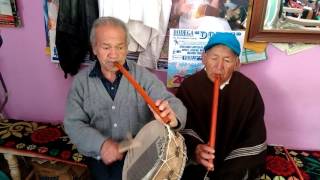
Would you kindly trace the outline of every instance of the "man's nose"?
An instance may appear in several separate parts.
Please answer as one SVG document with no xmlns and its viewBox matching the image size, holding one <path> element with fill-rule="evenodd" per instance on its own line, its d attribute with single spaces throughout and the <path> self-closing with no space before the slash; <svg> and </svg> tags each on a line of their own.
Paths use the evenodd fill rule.
<svg viewBox="0 0 320 180">
<path fill-rule="evenodd" d="M 110 48 L 109 56 L 112 57 L 116 57 L 117 56 L 117 52 L 116 48 Z"/>
<path fill-rule="evenodd" d="M 218 70 L 219 70 L 223 69 L 224 65 L 224 62 L 221 58 L 218 62 L 217 66 Z"/>
</svg>

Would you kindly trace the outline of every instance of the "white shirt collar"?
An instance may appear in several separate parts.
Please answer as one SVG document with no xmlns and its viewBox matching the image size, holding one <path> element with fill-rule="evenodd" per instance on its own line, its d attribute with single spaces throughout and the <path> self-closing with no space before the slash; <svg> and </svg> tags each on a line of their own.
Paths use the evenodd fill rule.
<svg viewBox="0 0 320 180">
<path fill-rule="evenodd" d="M 227 85 L 228 85 L 231 78 L 231 75 L 230 77 L 227 81 L 220 85 L 220 90 L 221 90 Z"/>
</svg>

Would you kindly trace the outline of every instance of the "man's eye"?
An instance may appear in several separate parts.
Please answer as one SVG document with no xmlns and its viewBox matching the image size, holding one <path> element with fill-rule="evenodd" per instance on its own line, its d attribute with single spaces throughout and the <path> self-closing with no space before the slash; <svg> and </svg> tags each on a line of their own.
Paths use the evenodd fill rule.
<svg viewBox="0 0 320 180">
<path fill-rule="evenodd" d="M 224 61 L 228 63 L 231 63 L 233 61 L 231 59 L 227 58 L 225 58 Z"/>
<path fill-rule="evenodd" d="M 227 63 L 234 63 L 235 61 L 235 59 L 231 57 L 226 57 L 228 58 L 224 58 L 224 61 Z"/>
</svg>

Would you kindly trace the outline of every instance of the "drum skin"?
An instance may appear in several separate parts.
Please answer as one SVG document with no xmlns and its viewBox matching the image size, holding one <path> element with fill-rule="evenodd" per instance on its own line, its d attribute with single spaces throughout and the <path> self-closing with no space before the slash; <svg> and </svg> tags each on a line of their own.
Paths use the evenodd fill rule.
<svg viewBox="0 0 320 180">
<path fill-rule="evenodd" d="M 187 158 L 186 151 L 186 146 L 184 142 L 184 139 L 180 133 L 173 131 L 169 128 L 157 120 L 153 120 L 147 124 L 139 131 L 134 140 L 140 144 L 138 147 L 129 150 L 127 153 L 124 164 L 122 178 L 124 180 L 142 180 L 140 179 L 149 180 L 161 180 L 165 179 L 170 180 L 176 180 L 181 179 L 182 174 L 184 169 Z"/>
</svg>

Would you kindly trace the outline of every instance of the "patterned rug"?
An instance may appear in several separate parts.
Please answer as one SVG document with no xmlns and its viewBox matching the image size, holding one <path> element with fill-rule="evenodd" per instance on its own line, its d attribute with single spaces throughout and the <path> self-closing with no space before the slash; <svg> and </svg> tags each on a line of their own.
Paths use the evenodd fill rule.
<svg viewBox="0 0 320 180">
<path fill-rule="evenodd" d="M 293 164 L 291 163 L 286 155 L 284 148 L 279 146 L 268 146 L 268 153 L 266 161 L 267 161 L 266 170 L 265 174 L 260 179 L 267 180 L 299 180 L 298 175 L 295 169 Z M 320 180 L 320 151 L 292 150 L 288 149 L 289 154 L 300 171 L 302 176 L 303 176 L 304 180 Z"/>
<path fill-rule="evenodd" d="M 15 154 L 22 154 L 26 156 L 33 157 L 37 157 L 49 160 L 53 160 L 75 165 L 85 166 L 84 162 L 85 160 L 83 155 L 79 153 L 74 145 L 70 141 L 69 137 L 65 133 L 61 124 L 55 124 L 34 122 L 18 120 L 8 119 L 2 119 L 0 122 L 0 146 L 1 152 L 6 151 Z"/>
<path fill-rule="evenodd" d="M 6 150 L 24 154 L 33 157 L 38 157 L 50 160 L 53 160 L 78 165 L 84 166 L 85 157 L 79 153 L 74 145 L 70 141 L 69 137 L 65 133 L 62 124 L 54 124 L 14 120 L 10 119 L 8 120 L 0 120 L 0 150 Z M 283 148 L 278 146 L 268 146 L 268 150 L 266 172 L 261 176 L 260 180 L 299 180 L 298 175 L 293 164 L 289 161 Z M 305 180 L 320 180 L 320 151 L 313 151 L 291 150 L 289 149 L 288 151 Z"/>
</svg>

